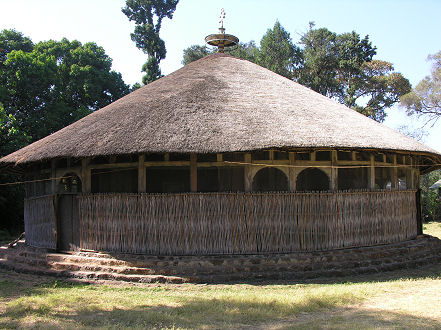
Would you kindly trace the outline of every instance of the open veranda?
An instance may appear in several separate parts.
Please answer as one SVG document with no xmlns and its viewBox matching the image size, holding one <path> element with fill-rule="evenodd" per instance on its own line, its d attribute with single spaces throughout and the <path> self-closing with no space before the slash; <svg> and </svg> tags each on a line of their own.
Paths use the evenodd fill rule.
<svg viewBox="0 0 441 330">
<path fill-rule="evenodd" d="M 420 268 L 362 276 L 294 282 L 255 282 L 211 285 L 191 284 L 174 285 L 168 284 L 132 284 L 112 282 L 99 282 L 91 283 L 56 280 L 52 278 L 0 270 L 0 328 L 32 327 L 53 328 L 93 328 L 97 327 L 124 328 L 256 328 L 379 328 L 441 328 L 441 295 L 441 263 Z M 441 221 L 424 224 L 424 233 L 441 237 Z"/>
</svg>

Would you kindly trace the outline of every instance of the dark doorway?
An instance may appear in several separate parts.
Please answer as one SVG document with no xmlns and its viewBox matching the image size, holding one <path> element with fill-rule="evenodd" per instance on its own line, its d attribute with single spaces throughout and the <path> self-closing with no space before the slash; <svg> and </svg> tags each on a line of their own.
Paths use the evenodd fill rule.
<svg viewBox="0 0 441 330">
<path fill-rule="evenodd" d="M 77 194 L 82 192 L 82 184 L 80 179 L 75 173 L 68 173 L 60 181 L 58 185 L 57 212 L 57 249 L 62 251 L 75 250 L 79 248 L 80 237 L 79 228 L 78 205 Z"/>
<path fill-rule="evenodd" d="M 57 203 L 57 249 L 63 251 L 76 250 L 79 248 L 80 238 L 80 234 L 78 210 L 78 205 L 77 194 L 62 194 L 58 196 Z"/>
<path fill-rule="evenodd" d="M 307 168 L 299 173 L 297 177 L 296 184 L 296 191 L 324 191 L 329 190 L 329 179 L 327 175 L 322 171 L 316 168 Z"/>
<path fill-rule="evenodd" d="M 258 171 L 254 177 L 253 181 L 252 190 L 255 191 L 288 191 L 289 187 L 288 180 L 285 174 L 280 170 L 276 168 L 271 167 L 267 167 L 262 169 Z"/>
</svg>

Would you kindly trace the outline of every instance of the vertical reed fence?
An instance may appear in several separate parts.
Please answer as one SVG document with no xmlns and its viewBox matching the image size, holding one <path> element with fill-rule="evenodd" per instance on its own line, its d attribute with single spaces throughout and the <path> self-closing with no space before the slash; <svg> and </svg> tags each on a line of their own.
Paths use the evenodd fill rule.
<svg viewBox="0 0 441 330">
<path fill-rule="evenodd" d="M 54 249 L 57 247 L 56 222 L 55 195 L 47 195 L 43 196 L 30 198 L 24 200 L 24 221 L 26 237 L 26 243 L 31 246 Z"/>
<path fill-rule="evenodd" d="M 241 254 L 271 252 L 315 251 L 357 246 L 364 246 L 396 242 L 416 237 L 416 210 L 414 189 L 405 191 L 377 191 L 297 193 L 196 193 L 165 195 L 135 194 L 91 194 L 79 196 L 80 240 L 80 248 L 114 252 L 142 253 L 160 255 Z"/>
</svg>

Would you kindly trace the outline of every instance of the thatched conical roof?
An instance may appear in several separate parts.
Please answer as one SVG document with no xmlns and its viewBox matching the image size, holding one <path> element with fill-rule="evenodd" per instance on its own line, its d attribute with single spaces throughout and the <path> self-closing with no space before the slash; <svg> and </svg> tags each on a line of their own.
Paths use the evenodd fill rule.
<svg viewBox="0 0 441 330">
<path fill-rule="evenodd" d="M 193 152 L 197 153 L 245 151 L 269 148 L 305 148 L 309 147 L 394 150 L 425 153 L 439 157 L 438 152 L 418 142 L 372 120 L 324 96 L 248 61 L 219 53 L 191 63 L 171 74 L 143 87 L 61 130 L 1 159 L 3 163 L 23 163 L 61 157 L 80 157 L 104 155 L 133 154 L 148 152 Z"/>
</svg>

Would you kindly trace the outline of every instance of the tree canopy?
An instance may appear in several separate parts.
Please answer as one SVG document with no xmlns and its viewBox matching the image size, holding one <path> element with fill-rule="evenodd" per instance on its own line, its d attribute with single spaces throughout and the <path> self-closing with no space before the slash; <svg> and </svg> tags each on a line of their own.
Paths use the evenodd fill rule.
<svg viewBox="0 0 441 330">
<path fill-rule="evenodd" d="M 142 68 L 142 72 L 146 72 L 143 78 L 144 85 L 161 77 L 161 71 L 159 65 L 160 61 L 166 57 L 166 49 L 164 41 L 160 38 L 159 33 L 161 28 L 162 20 L 166 17 L 171 19 L 175 10 L 179 0 L 126 0 L 126 5 L 121 11 L 127 16 L 129 20 L 135 22 L 135 28 L 133 33 L 131 33 L 131 38 L 135 43 L 138 48 L 148 55 L 148 59 Z"/>
<path fill-rule="evenodd" d="M 428 56 L 428 60 L 433 61 L 430 75 L 425 77 L 413 90 L 401 97 L 401 105 L 406 108 L 408 114 L 422 116 L 426 119 L 426 123 L 431 122 L 435 123 L 441 116 L 441 50 L 435 54 Z"/>
<path fill-rule="evenodd" d="M 57 41 L 52 40 L 40 42 L 35 44 L 21 33 L 14 30 L 1 30 L 0 35 L 0 157 L 15 151 L 68 125 L 88 114 L 116 100 L 129 92 L 129 87 L 124 83 L 120 74 L 111 70 L 112 61 L 102 48 L 93 42 L 85 43 L 64 39 Z M 19 230 L 22 225 L 23 199 L 22 186 L 0 186 L 0 229 L 5 228 Z M 16 181 L 20 178 L 0 172 L 0 183 Z"/>
<path fill-rule="evenodd" d="M 277 21 L 272 29 L 268 29 L 266 33 L 262 38 L 258 48 L 253 41 L 246 43 L 240 43 L 237 48 L 225 51 L 237 57 L 249 60 L 310 88 L 324 95 L 337 100 L 341 103 L 379 122 L 384 121 L 386 114 L 385 110 L 399 101 L 399 97 L 409 92 L 411 87 L 409 81 L 399 73 L 395 72 L 392 63 L 375 59 L 376 49 L 367 36 L 362 38 L 355 32 L 337 34 L 325 28 L 316 28 L 312 22 L 308 31 L 301 36 L 299 43 L 300 47 L 293 43 L 289 34 Z M 205 46 L 193 45 L 184 50 L 183 65 L 213 53 Z"/>
<path fill-rule="evenodd" d="M 268 29 L 266 33 L 261 40 L 260 45 L 260 50 L 257 54 L 257 64 L 267 68 L 281 75 L 290 79 L 294 78 L 294 70 L 301 61 L 301 52 L 299 48 L 292 43 L 290 35 L 281 25 L 277 20 L 272 29 Z"/>
<path fill-rule="evenodd" d="M 66 39 L 59 41 L 52 40 L 40 42 L 25 50 L 11 47 L 0 67 L 1 78 L 0 83 L 0 101 L 3 105 L 7 116 L 12 116 L 17 127 L 33 141 L 37 140 L 66 126 L 128 93 L 129 89 L 122 79 L 121 75 L 110 69 L 112 61 L 105 53 L 104 49 L 93 43 L 82 44 L 78 41 L 70 41 Z M 0 37 L 3 41 L 5 35 L 11 35 L 11 30 L 5 30 L 0 33 Z"/>
</svg>

